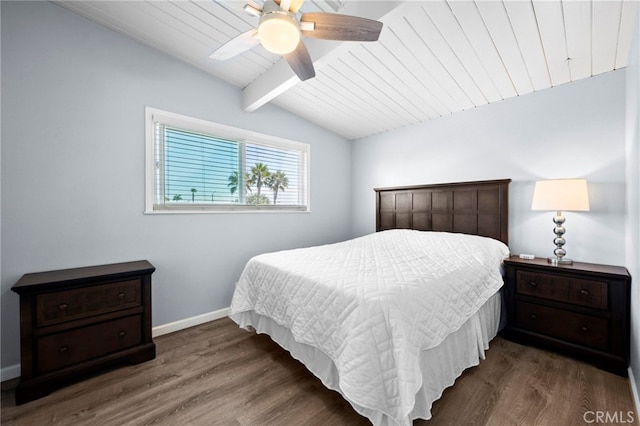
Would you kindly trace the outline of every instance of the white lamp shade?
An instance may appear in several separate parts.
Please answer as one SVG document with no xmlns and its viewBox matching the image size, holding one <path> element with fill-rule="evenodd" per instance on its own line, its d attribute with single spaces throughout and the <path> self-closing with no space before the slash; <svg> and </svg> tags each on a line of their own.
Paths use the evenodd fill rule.
<svg viewBox="0 0 640 426">
<path fill-rule="evenodd" d="M 587 183 L 585 179 L 559 179 L 555 180 L 550 180 L 538 181 L 535 185 L 532 206 L 532 210 L 569 211 L 589 211 L 589 200 L 588 196 Z"/>
<path fill-rule="evenodd" d="M 262 17 L 257 30 L 260 42 L 265 49 L 273 53 L 284 55 L 290 53 L 296 49 L 300 41 L 301 35 L 299 27 L 296 20 L 290 15 L 277 12 L 266 14 Z"/>
</svg>

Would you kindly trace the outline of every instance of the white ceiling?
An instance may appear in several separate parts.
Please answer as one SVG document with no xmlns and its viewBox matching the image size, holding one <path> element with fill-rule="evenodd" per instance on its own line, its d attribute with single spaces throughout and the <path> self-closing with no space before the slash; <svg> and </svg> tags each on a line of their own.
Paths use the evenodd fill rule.
<svg viewBox="0 0 640 426">
<path fill-rule="evenodd" d="M 269 102 L 352 140 L 406 126 L 482 105 L 525 94 L 625 67 L 638 5 L 637 1 L 486 0 L 374 1 L 306 0 L 300 12 L 320 11 L 341 13 L 381 20 L 384 25 L 379 41 L 370 43 L 338 42 L 305 38 L 305 42 L 315 64 L 317 77 L 301 83 L 284 60 L 258 46 L 233 59 L 222 62 L 209 59 L 209 55 L 222 44 L 257 25 L 258 18 L 244 12 L 242 1 L 201 0 L 107 1 L 55 1 L 70 10 L 202 69 L 242 89 L 243 105 L 247 111 L 252 111 Z"/>
</svg>

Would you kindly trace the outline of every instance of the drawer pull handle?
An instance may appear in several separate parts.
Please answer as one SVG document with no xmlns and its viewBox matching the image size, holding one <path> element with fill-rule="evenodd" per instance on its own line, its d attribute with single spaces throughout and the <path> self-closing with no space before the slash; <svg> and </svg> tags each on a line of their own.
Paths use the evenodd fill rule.
<svg viewBox="0 0 640 426">
<path fill-rule="evenodd" d="M 531 319 L 536 320 L 537 320 L 537 315 L 535 314 L 531 314 L 530 317 Z"/>
<path fill-rule="evenodd" d="M 581 326 L 580 329 L 584 332 L 588 332 L 588 328 L 585 326 Z"/>
<path fill-rule="evenodd" d="M 118 295 L 119 300 L 120 299 L 124 299 L 125 295 L 125 293 L 124 292 L 120 292 Z"/>
<path fill-rule="evenodd" d="M 59 353 L 64 354 L 62 353 L 67 353 L 69 351 L 69 347 L 67 346 L 63 346 L 59 348 Z"/>
<path fill-rule="evenodd" d="M 118 335 L 120 336 L 118 337 L 124 337 L 126 334 L 126 332 L 122 330 L 123 331 L 120 331 Z"/>
<path fill-rule="evenodd" d="M 535 288 L 537 287 L 537 283 L 535 281 L 531 281 L 528 283 L 530 287 Z"/>
<path fill-rule="evenodd" d="M 579 294 L 583 296 L 587 296 L 589 295 L 589 291 L 584 289 L 581 289 L 579 293 L 581 293 Z"/>
<path fill-rule="evenodd" d="M 63 311 L 67 309 L 68 307 L 69 306 L 65 303 L 61 303 L 59 306 L 59 309 Z"/>
</svg>

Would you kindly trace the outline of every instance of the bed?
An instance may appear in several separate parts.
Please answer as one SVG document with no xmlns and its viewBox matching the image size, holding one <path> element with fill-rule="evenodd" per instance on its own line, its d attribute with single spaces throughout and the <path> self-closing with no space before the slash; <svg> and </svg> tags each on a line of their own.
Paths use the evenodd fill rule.
<svg viewBox="0 0 640 426">
<path fill-rule="evenodd" d="M 416 418 L 429 419 L 431 406 L 465 369 L 478 364 L 501 326 L 502 260 L 508 256 L 508 179 L 376 189 L 376 233 L 333 244 L 264 254 L 252 258 L 245 267 L 235 289 L 229 315 L 240 327 L 266 334 L 300 361 L 329 388 L 339 392 L 356 410 L 376 425 L 410 425 Z"/>
</svg>

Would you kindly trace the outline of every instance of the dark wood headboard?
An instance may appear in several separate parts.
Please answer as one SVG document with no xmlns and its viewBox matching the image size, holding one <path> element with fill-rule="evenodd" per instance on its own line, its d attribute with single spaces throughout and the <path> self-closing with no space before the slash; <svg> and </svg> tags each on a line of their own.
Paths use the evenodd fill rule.
<svg viewBox="0 0 640 426">
<path fill-rule="evenodd" d="M 382 188 L 376 188 L 376 232 L 391 229 L 408 229 L 464 233 L 489 237 L 499 240 L 508 245 L 508 189 L 511 179 L 450 183 Z"/>
</svg>

